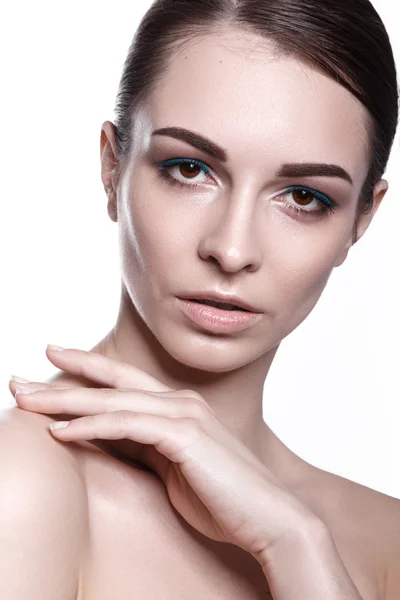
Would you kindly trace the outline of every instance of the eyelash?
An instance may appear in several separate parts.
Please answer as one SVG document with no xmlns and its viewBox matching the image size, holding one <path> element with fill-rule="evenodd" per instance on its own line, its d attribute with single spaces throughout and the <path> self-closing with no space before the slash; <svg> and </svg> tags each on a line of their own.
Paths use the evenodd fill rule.
<svg viewBox="0 0 400 600">
<path fill-rule="evenodd" d="M 327 196 L 318 191 L 306 186 L 293 185 L 278 196 L 283 196 L 294 191 L 305 191 L 311 194 L 314 198 L 320 202 L 321 208 L 314 210 L 307 210 L 285 203 L 285 207 L 292 211 L 298 216 L 309 218 L 323 218 L 327 216 L 333 216 L 337 204 Z M 159 176 L 170 184 L 179 186 L 180 188 L 197 187 L 202 187 L 202 184 L 187 184 L 182 182 L 170 175 L 169 171 L 175 166 L 187 163 L 198 166 L 202 169 L 204 173 L 208 174 L 209 170 L 207 166 L 197 159 L 183 158 L 174 158 L 166 161 L 158 162 L 154 162 L 157 168 L 157 172 Z"/>
</svg>

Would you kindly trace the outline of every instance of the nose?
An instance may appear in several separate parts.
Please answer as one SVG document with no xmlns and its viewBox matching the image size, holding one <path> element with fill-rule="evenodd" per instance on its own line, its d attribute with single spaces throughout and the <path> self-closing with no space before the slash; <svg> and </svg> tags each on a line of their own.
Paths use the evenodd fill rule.
<svg viewBox="0 0 400 600">
<path fill-rule="evenodd" d="M 250 272 L 255 271 L 260 267 L 262 260 L 262 252 L 259 228 L 260 223 L 256 213 L 255 205 L 247 198 L 236 196 L 229 199 L 223 199 L 218 207 L 216 218 L 215 210 L 210 212 L 204 226 L 205 231 L 199 242 L 198 253 L 202 259 L 218 263 L 221 269 L 227 272 L 233 273 L 244 269 Z"/>
</svg>

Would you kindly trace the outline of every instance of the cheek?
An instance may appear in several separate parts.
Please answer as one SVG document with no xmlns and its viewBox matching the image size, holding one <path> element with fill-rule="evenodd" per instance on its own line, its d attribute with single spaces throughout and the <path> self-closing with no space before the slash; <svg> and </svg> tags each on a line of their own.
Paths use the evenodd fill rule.
<svg viewBox="0 0 400 600">
<path fill-rule="evenodd" d="M 179 269 L 180 262 L 189 254 L 188 242 L 188 234 L 191 230 L 190 223 L 193 227 L 193 212 L 186 208 L 184 204 L 168 200 L 168 196 L 147 181 L 139 181 L 139 176 L 130 187 L 130 194 L 121 202 L 122 210 L 120 223 L 122 255 L 125 269 L 130 268 L 135 274 L 143 279 L 143 285 L 148 285 L 153 282 L 155 287 L 164 280 L 169 281 L 175 268 Z M 135 194 L 135 189 L 141 191 Z"/>
<path fill-rule="evenodd" d="M 288 333 L 301 323 L 311 311 L 320 297 L 331 274 L 338 256 L 342 251 L 345 244 L 345 236 L 340 223 L 336 223 L 336 228 L 331 222 L 327 225 L 317 225 L 307 231 L 303 229 L 301 233 L 288 239 L 284 236 L 274 254 L 272 280 L 276 282 L 277 298 L 276 308 L 282 323 L 286 325 Z"/>
</svg>

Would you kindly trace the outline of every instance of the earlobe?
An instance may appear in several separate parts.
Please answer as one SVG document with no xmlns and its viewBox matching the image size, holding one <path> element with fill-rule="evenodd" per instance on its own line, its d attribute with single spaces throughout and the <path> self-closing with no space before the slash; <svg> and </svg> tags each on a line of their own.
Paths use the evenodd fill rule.
<svg viewBox="0 0 400 600">
<path fill-rule="evenodd" d="M 117 205 L 116 194 L 111 192 L 108 196 L 107 211 L 110 218 L 113 222 L 118 222 L 118 214 Z"/>
<path fill-rule="evenodd" d="M 351 245 L 350 246 L 346 246 L 344 250 L 342 252 L 340 256 L 335 263 L 334 268 L 342 265 L 346 259 Z"/>
</svg>

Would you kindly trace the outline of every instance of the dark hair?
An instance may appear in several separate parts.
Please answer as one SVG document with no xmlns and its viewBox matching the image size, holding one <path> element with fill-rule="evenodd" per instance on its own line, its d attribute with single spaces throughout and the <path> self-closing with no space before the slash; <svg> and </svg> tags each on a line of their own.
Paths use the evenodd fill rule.
<svg viewBox="0 0 400 600">
<path fill-rule="evenodd" d="M 323 5 L 320 0 L 155 0 L 142 19 L 132 41 L 124 65 L 115 108 L 115 122 L 118 163 L 116 174 L 118 178 L 129 155 L 133 137 L 135 112 L 148 98 L 158 81 L 166 72 L 173 53 L 192 40 L 219 31 L 228 25 L 256 33 L 273 42 L 275 48 L 281 54 L 295 56 L 320 70 L 350 91 L 369 110 L 366 126 L 369 142 L 369 170 L 359 197 L 353 233 L 353 244 L 357 239 L 357 228 L 360 215 L 369 213 L 373 205 L 373 187 L 385 171 L 394 139 L 398 120 L 398 101 L 399 93 L 396 70 L 391 44 L 383 22 L 369 0 L 324 0 Z"/>
</svg>

